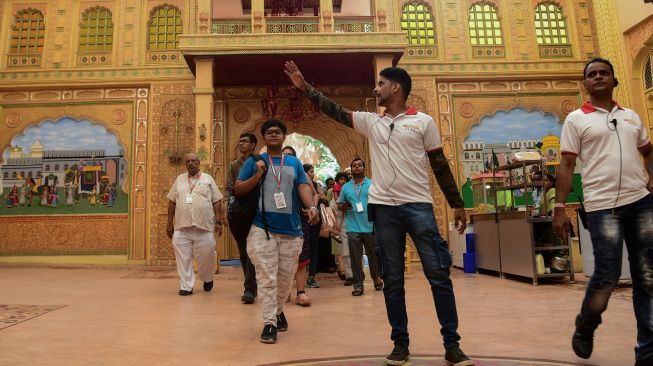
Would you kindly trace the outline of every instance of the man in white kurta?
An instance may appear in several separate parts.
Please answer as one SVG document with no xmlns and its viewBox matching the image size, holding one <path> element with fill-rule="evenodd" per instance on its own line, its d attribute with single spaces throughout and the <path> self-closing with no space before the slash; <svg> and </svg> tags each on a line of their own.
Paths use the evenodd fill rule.
<svg viewBox="0 0 653 366">
<path fill-rule="evenodd" d="M 195 276 L 193 268 L 193 258 L 197 261 L 199 279 L 204 282 L 203 287 L 204 291 L 211 291 L 213 284 L 213 276 L 216 269 L 216 258 L 214 230 L 222 235 L 222 223 L 218 221 L 221 216 L 221 203 L 222 196 L 213 178 L 199 170 L 200 161 L 195 153 L 188 153 L 184 159 L 187 172 L 178 176 L 172 186 L 167 196 L 170 201 L 168 212 L 167 235 L 172 239 L 180 281 L 179 296 L 186 296 L 192 294 L 195 281 Z"/>
</svg>

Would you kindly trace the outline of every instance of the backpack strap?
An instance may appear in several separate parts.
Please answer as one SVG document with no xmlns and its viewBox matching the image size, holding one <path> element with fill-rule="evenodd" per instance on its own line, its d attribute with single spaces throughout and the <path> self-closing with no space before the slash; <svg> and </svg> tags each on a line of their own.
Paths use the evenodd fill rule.
<svg viewBox="0 0 653 366">
<path fill-rule="evenodd" d="M 262 219 L 267 240 L 271 239 L 270 238 L 269 233 L 269 229 L 266 218 L 265 212 L 265 205 L 264 186 L 263 182 L 265 178 L 267 173 L 267 169 L 266 169 L 263 174 L 259 182 L 257 187 L 260 191 L 261 205 L 261 211 Z M 268 165 L 265 159 L 262 158 L 260 154 L 252 154 L 251 156 L 254 158 L 255 162 L 260 160 L 265 162 L 266 166 Z"/>
</svg>

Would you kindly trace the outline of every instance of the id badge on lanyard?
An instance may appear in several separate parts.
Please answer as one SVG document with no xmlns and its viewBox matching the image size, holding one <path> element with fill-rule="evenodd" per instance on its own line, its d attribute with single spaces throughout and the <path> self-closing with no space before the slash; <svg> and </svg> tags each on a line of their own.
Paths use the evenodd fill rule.
<svg viewBox="0 0 653 366">
<path fill-rule="evenodd" d="M 270 164 L 270 168 L 274 177 L 276 184 L 277 191 L 274 195 L 275 204 L 277 209 L 283 209 L 287 207 L 285 199 L 284 193 L 280 191 L 281 181 L 281 176 L 283 171 L 284 161 L 286 156 L 282 155 L 278 175 L 274 167 L 272 158 L 268 155 L 269 162 Z"/>
<path fill-rule="evenodd" d="M 356 209 L 358 213 L 360 213 L 364 211 L 364 210 L 362 202 L 362 194 L 364 181 L 362 182 L 360 186 L 360 190 L 356 189 L 357 187 L 356 182 L 353 182 L 356 195 L 359 202 L 356 203 Z"/>
</svg>

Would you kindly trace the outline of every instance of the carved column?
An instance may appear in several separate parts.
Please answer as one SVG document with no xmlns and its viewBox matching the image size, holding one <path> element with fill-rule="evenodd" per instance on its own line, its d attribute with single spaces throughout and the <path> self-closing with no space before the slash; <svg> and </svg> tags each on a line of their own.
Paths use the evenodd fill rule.
<svg viewBox="0 0 653 366">
<path fill-rule="evenodd" d="M 378 32 L 384 32 L 388 31 L 387 26 L 387 19 L 386 21 L 388 11 L 387 6 L 387 1 L 383 0 L 373 0 L 373 6 L 372 8 L 374 13 L 371 15 L 375 16 L 375 30 Z"/>
<path fill-rule="evenodd" d="M 264 0 L 252 0 L 251 5 L 252 29 L 252 33 L 266 33 L 265 15 L 265 7 Z"/>
<path fill-rule="evenodd" d="M 599 41 L 600 56 L 609 59 L 614 67 L 616 76 L 619 80 L 620 85 L 615 90 L 615 98 L 621 105 L 630 106 L 631 104 L 629 92 L 630 88 L 629 81 L 625 69 L 623 55 L 626 53 L 622 46 L 622 40 L 623 36 L 619 30 L 618 19 L 615 15 L 617 12 L 615 1 L 611 0 L 595 0 L 594 4 L 595 22 L 601 27 L 601 31 L 595 34 Z"/>
<path fill-rule="evenodd" d="M 378 85 L 379 77 L 379 73 L 384 69 L 393 66 L 393 55 L 374 55 L 374 66 L 375 82 L 375 86 Z M 377 106 L 377 112 L 382 114 L 383 108 Z"/>
<path fill-rule="evenodd" d="M 200 34 L 207 34 L 211 33 L 212 5 L 212 0 L 197 0 L 197 17 L 196 21 L 197 27 L 196 32 Z"/>
<path fill-rule="evenodd" d="M 213 128 L 214 84 L 213 70 L 214 62 L 212 58 L 194 58 L 196 72 L 193 93 L 195 96 L 195 150 L 201 162 L 201 170 L 206 173 L 213 175 Z M 217 272 L 220 268 L 220 261 L 221 253 L 217 249 L 222 246 L 223 237 L 216 237 L 217 263 Z"/>
<path fill-rule="evenodd" d="M 320 0 L 320 31 L 327 33 L 334 32 L 333 6 L 333 0 Z"/>
</svg>

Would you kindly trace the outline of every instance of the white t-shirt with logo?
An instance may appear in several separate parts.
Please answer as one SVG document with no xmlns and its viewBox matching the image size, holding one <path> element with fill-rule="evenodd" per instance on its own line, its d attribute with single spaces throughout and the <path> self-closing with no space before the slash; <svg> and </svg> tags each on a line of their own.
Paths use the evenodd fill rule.
<svg viewBox="0 0 653 366">
<path fill-rule="evenodd" d="M 432 198 L 429 186 L 429 175 L 431 170 L 427 163 L 427 152 L 442 148 L 441 138 L 434 120 L 429 116 L 410 107 L 406 112 L 393 118 L 386 114 L 380 115 L 376 113 L 362 112 L 353 112 L 353 124 L 355 129 L 367 137 L 372 163 L 372 185 L 369 191 L 369 203 L 389 205 L 399 205 L 409 203 L 432 203 Z"/>
<path fill-rule="evenodd" d="M 588 212 L 606 209 L 623 206 L 640 200 L 649 194 L 647 187 L 647 175 L 638 148 L 644 147 L 650 143 L 648 134 L 638 115 L 633 110 L 621 108 L 617 105 L 610 111 L 595 107 L 586 102 L 582 107 L 569 114 L 563 126 L 561 137 L 561 154 L 576 154 L 583 164 L 582 171 L 583 193 L 585 201 L 585 207 Z M 614 124 L 612 120 L 616 120 L 616 132 Z M 621 183 L 619 180 L 621 164 Z"/>
</svg>

